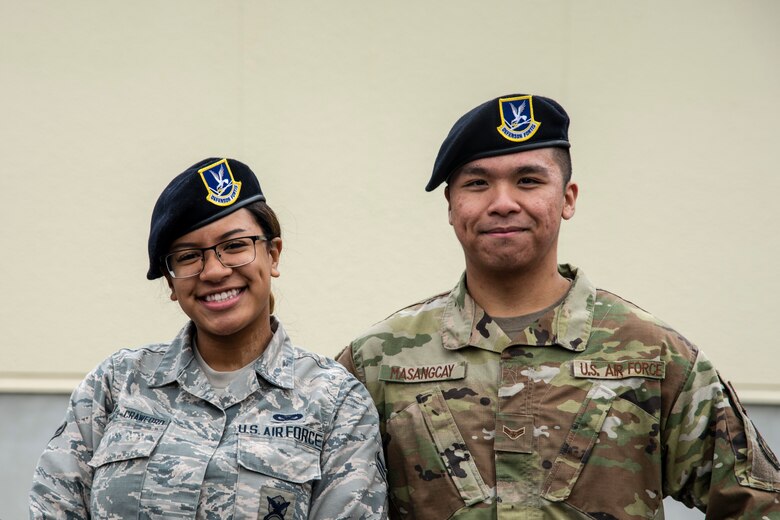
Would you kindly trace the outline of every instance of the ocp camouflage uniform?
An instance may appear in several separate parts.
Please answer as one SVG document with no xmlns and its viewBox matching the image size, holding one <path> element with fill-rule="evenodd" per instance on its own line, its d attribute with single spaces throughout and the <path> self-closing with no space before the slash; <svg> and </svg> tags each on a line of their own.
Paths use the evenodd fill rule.
<svg viewBox="0 0 780 520">
<path fill-rule="evenodd" d="M 279 520 L 304 519 L 385 518 L 386 484 L 375 410 L 363 386 L 335 362 L 292 345 L 281 324 L 273 320 L 274 337 L 253 368 L 231 383 L 222 397 L 216 394 L 193 356 L 191 323 L 171 343 L 119 351 L 93 370 L 73 393 L 64 423 L 43 453 L 36 470 L 31 495 L 31 518 L 143 518 L 256 519 Z"/>
<path fill-rule="evenodd" d="M 467 293 L 464 276 L 454 290 L 403 309 L 369 330 L 338 357 L 366 385 L 378 407 L 386 452 L 391 499 L 391 518 L 634 519 L 663 518 L 662 498 L 667 495 L 708 512 L 707 518 L 780 518 L 778 462 L 755 429 L 730 386 L 722 382 L 709 360 L 682 336 L 646 312 L 611 293 L 596 289 L 576 268 L 560 266 L 561 274 L 575 281 L 563 302 L 526 328 L 521 341 L 512 342 Z"/>
</svg>

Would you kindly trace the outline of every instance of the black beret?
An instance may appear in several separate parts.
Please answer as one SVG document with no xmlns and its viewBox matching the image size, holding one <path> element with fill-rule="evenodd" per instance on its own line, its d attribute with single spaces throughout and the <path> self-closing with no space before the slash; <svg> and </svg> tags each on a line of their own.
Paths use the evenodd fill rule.
<svg viewBox="0 0 780 520">
<path fill-rule="evenodd" d="M 149 239 L 148 243 L 149 267 L 147 278 L 151 280 L 162 276 L 161 263 L 172 242 L 178 238 L 194 230 L 204 226 L 256 201 L 265 201 L 258 179 L 248 166 L 234 159 L 207 158 L 191 166 L 172 180 L 159 196 L 152 213 Z"/>
<path fill-rule="evenodd" d="M 554 100 L 540 96 L 521 94 L 509 94 L 489 101 L 473 109 L 461 117 L 454 125 L 442 144 L 435 162 L 431 178 L 425 189 L 430 192 L 447 180 L 456 169 L 471 161 L 481 158 L 502 155 L 545 147 L 556 147 L 569 148 L 568 133 L 569 119 L 564 109 Z"/>
</svg>

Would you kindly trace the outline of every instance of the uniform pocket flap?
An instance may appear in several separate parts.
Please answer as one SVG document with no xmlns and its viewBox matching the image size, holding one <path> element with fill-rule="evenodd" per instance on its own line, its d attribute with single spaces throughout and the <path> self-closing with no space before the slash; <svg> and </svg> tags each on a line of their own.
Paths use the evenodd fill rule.
<svg viewBox="0 0 780 520">
<path fill-rule="evenodd" d="M 132 410 L 123 409 L 114 414 L 107 425 L 103 436 L 92 458 L 88 463 L 91 467 L 96 468 L 109 463 L 140 458 L 148 458 L 154 450 L 162 436 L 168 424 L 168 420 L 155 417 Z"/>
<path fill-rule="evenodd" d="M 584 400 L 549 474 L 544 490 L 543 496 L 549 500 L 556 502 L 565 500 L 569 495 L 593 449 L 616 394 L 610 389 L 597 383 L 591 389 Z"/>
<path fill-rule="evenodd" d="M 320 451 L 313 447 L 279 438 L 264 438 L 245 435 L 239 435 L 238 444 L 238 463 L 245 469 L 290 482 L 298 483 L 321 479 L 320 456 Z"/>
<path fill-rule="evenodd" d="M 780 462 L 756 428 L 739 399 L 731 383 L 725 383 L 724 388 L 733 408 L 739 415 L 726 414 L 728 435 L 735 458 L 735 464 L 734 468 L 737 480 L 740 484 L 757 489 L 776 492 L 780 490 Z"/>
</svg>

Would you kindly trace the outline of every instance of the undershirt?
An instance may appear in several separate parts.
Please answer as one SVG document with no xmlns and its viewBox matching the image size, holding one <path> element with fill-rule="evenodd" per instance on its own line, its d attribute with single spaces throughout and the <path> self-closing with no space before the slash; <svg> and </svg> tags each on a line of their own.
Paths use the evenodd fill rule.
<svg viewBox="0 0 780 520">
<path fill-rule="evenodd" d="M 193 337 L 193 347 L 194 355 L 197 361 L 215 392 L 219 397 L 223 396 L 228 385 L 241 376 L 245 372 L 253 369 L 254 362 L 257 358 L 243 367 L 232 371 L 217 371 L 210 367 L 200 354 L 195 341 Z"/>
<path fill-rule="evenodd" d="M 568 294 L 568 290 L 560 299 L 548 307 L 530 314 L 512 317 L 504 317 L 500 318 L 494 317 L 490 317 L 512 341 L 516 341 L 521 338 L 521 333 L 530 325 L 562 303 Z"/>
</svg>

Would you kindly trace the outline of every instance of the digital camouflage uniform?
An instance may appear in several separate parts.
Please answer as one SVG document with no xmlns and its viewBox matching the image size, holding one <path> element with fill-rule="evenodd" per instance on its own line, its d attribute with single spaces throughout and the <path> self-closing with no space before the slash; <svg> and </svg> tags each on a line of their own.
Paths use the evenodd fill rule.
<svg viewBox="0 0 780 520">
<path fill-rule="evenodd" d="M 273 321 L 274 337 L 252 369 L 230 384 L 221 398 L 215 393 L 193 355 L 191 323 L 171 343 L 118 352 L 97 367 L 73 393 L 64 423 L 49 443 L 37 466 L 31 496 L 31 518 L 83 519 L 90 518 L 146 518 L 253 519 L 278 520 L 306 519 L 385 518 L 386 488 L 376 412 L 363 386 L 334 361 L 293 346 L 280 323 Z"/>
<path fill-rule="evenodd" d="M 521 341 L 513 343 L 467 293 L 464 276 L 453 291 L 410 306 L 372 327 L 338 357 L 366 385 L 378 407 L 388 466 L 392 518 L 459 519 L 636 519 L 663 518 L 662 498 L 668 495 L 707 512 L 707 518 L 780 519 L 778 462 L 758 434 L 730 386 L 722 382 L 709 360 L 681 335 L 641 309 L 611 293 L 597 289 L 574 267 L 560 266 L 561 274 L 575 281 L 563 302 L 525 329 Z"/>
</svg>

